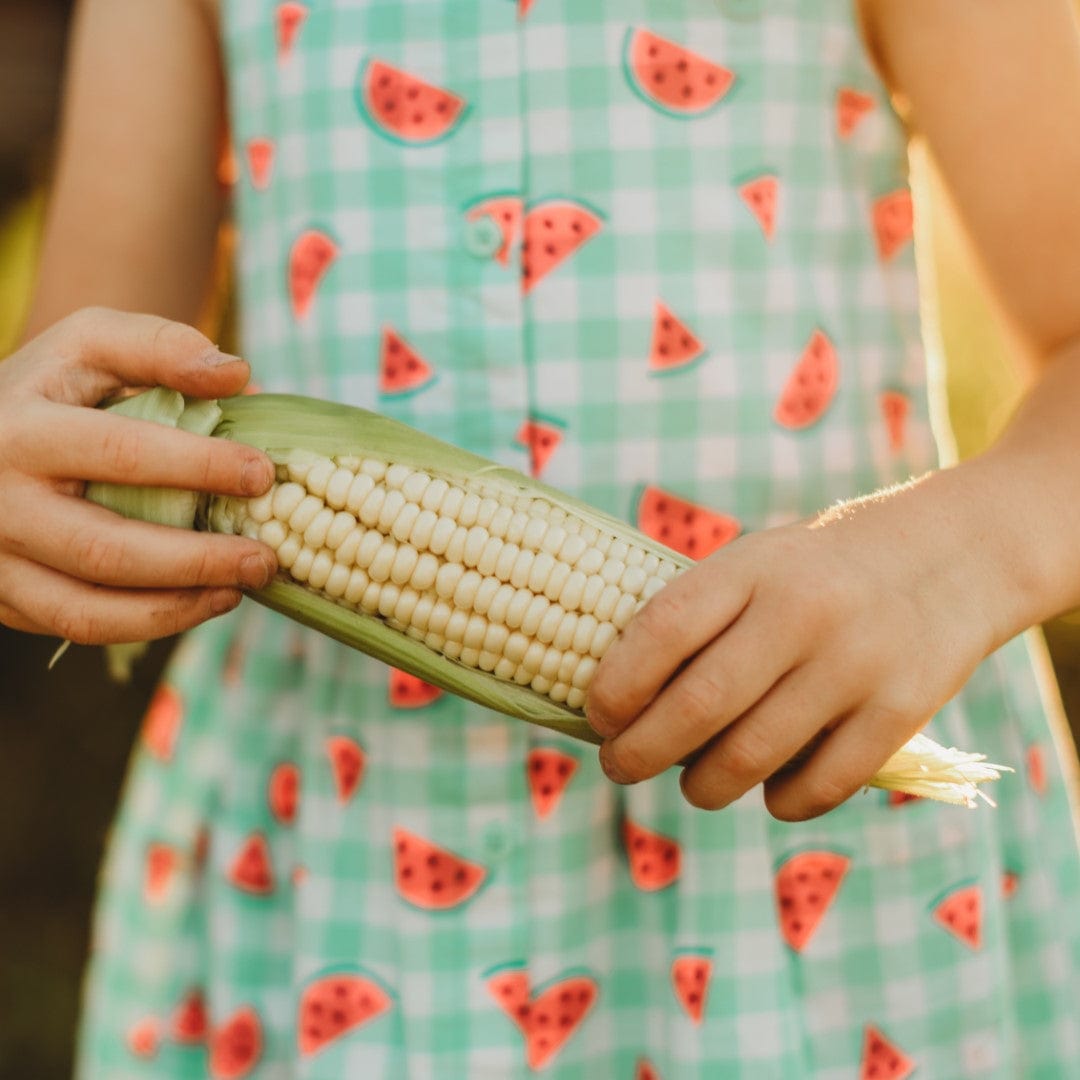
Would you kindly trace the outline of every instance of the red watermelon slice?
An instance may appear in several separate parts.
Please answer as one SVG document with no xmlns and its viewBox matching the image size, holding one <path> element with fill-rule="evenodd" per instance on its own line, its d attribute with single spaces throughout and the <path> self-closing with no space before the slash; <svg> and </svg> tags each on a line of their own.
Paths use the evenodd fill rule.
<svg viewBox="0 0 1080 1080">
<path fill-rule="evenodd" d="M 531 474 L 539 478 L 563 439 L 563 432 L 565 425 L 558 421 L 538 416 L 534 416 L 523 421 L 515 436 L 515 443 L 529 449 Z"/>
<path fill-rule="evenodd" d="M 167 683 L 161 683 L 154 692 L 144 717 L 141 730 L 141 739 L 148 752 L 161 761 L 168 762 L 172 757 L 177 737 L 183 721 L 183 704 L 179 692 Z"/>
<path fill-rule="evenodd" d="M 882 260 L 889 260 L 913 237 L 914 227 L 914 213 L 912 196 L 910 190 L 903 189 L 882 196 L 873 203 L 872 219 L 878 254 Z"/>
<path fill-rule="evenodd" d="M 308 15 L 308 5 L 292 0 L 288 0 L 278 4 L 275 15 L 275 23 L 278 61 L 283 64 L 291 55 L 300 31 Z"/>
<path fill-rule="evenodd" d="M 449 91 L 432 85 L 381 60 L 373 58 L 364 63 L 360 72 L 357 91 L 358 105 L 362 114 L 377 133 L 393 141 L 413 146 L 429 145 L 449 136 L 457 129 L 467 112 L 465 100 Z"/>
<path fill-rule="evenodd" d="M 781 934 L 789 946 L 798 953 L 805 949 L 835 898 L 850 864 L 850 859 L 837 853 L 828 851 L 806 851 L 790 857 L 780 868 L 775 878 L 775 890 Z"/>
<path fill-rule="evenodd" d="M 333 774 L 339 802 L 344 805 L 353 797 L 363 778 L 365 763 L 364 751 L 355 740 L 345 736 L 337 735 L 326 739 L 325 748 Z"/>
<path fill-rule="evenodd" d="M 274 891 L 274 879 L 268 843 L 261 833 L 256 832 L 249 835 L 240 848 L 227 872 L 227 879 L 235 887 L 244 892 L 255 895 L 268 895 Z"/>
<path fill-rule="evenodd" d="M 145 1017 L 137 1022 L 128 1030 L 126 1041 L 129 1050 L 134 1056 L 144 1059 L 150 1059 L 155 1057 L 160 1047 L 161 1039 L 161 1026 L 159 1020 L 154 1017 Z"/>
<path fill-rule="evenodd" d="M 906 439 L 906 426 L 910 408 L 910 398 L 901 391 L 887 390 L 880 393 L 879 402 L 882 417 L 885 423 L 890 448 L 895 454 L 903 450 Z"/>
<path fill-rule="evenodd" d="M 522 292 L 528 294 L 537 284 L 586 243 L 602 228 L 603 222 L 599 215 L 581 203 L 566 199 L 551 199 L 534 206 L 526 213 L 523 226 L 522 259 Z"/>
<path fill-rule="evenodd" d="M 661 1080 L 660 1074 L 649 1060 L 645 1058 L 639 1058 L 636 1064 L 634 1080 Z"/>
<path fill-rule="evenodd" d="M 673 962 L 671 970 L 672 985 L 676 997 L 689 1018 L 696 1024 L 700 1024 L 703 1018 L 712 971 L 712 961 L 708 955 L 698 954 L 685 954 L 677 957 Z"/>
<path fill-rule="evenodd" d="M 555 810 L 567 785 L 578 767 L 578 759 L 558 749 L 541 747 L 530 750 L 527 756 L 526 772 L 533 806 L 537 817 L 543 819 L 549 817 Z"/>
<path fill-rule="evenodd" d="M 1046 794 L 1048 787 L 1048 779 L 1043 746 L 1034 744 L 1028 747 L 1026 754 L 1027 775 L 1031 788 L 1037 795 L 1042 796 Z"/>
<path fill-rule="evenodd" d="M 680 498 L 658 487 L 646 486 L 639 498 L 636 515 L 638 528 L 652 538 L 690 558 L 700 560 L 737 537 L 742 528 L 734 518 Z"/>
<path fill-rule="evenodd" d="M 836 94 L 836 120 L 837 132 L 840 138 L 847 139 L 852 135 L 860 121 L 875 107 L 875 102 L 872 96 L 849 87 L 842 87 Z"/>
<path fill-rule="evenodd" d="M 164 903 L 168 896 L 180 863 L 180 854 L 173 846 L 160 842 L 152 842 L 147 845 L 145 859 L 143 894 L 147 904 L 158 905 Z"/>
<path fill-rule="evenodd" d="M 630 875 L 635 886 L 646 891 L 655 891 L 671 885 L 678 877 L 681 871 L 681 849 L 677 842 L 662 834 L 643 828 L 627 818 L 623 824 L 623 840 L 629 862 Z"/>
<path fill-rule="evenodd" d="M 518 17 L 522 19 L 527 15 L 535 0 L 518 0 Z"/>
<path fill-rule="evenodd" d="M 372 980 L 356 973 L 336 972 L 324 976 L 309 984 L 301 995 L 298 1013 L 298 1044 L 301 1055 L 315 1054 L 329 1044 L 369 1022 L 389 1010 L 392 1004 L 391 998 L 383 988 Z"/>
<path fill-rule="evenodd" d="M 596 981 L 587 975 L 569 976 L 551 984 L 537 996 L 531 996 L 528 973 L 521 967 L 514 965 L 497 971 L 487 980 L 487 990 L 496 1003 L 518 1027 L 526 1037 L 526 1053 L 529 1067 L 538 1070 L 548 1065 L 581 1023 L 595 1002 L 598 992 Z"/>
<path fill-rule="evenodd" d="M 501 246 L 491 256 L 504 267 L 509 265 L 511 249 L 522 224 L 523 210 L 523 199 L 518 195 L 498 195 L 486 198 L 469 208 L 465 216 L 468 221 L 476 221 L 488 216 L 495 222 L 502 238 Z"/>
<path fill-rule="evenodd" d="M 262 1053 L 262 1027 L 257 1013 L 249 1005 L 239 1009 L 223 1024 L 213 1032 L 210 1043 L 209 1071 L 214 1080 L 239 1080 L 249 1074 L 258 1062 Z"/>
<path fill-rule="evenodd" d="M 257 191 L 264 191 L 269 187 L 275 152 L 275 146 L 272 140 L 264 138 L 255 138 L 248 141 L 246 148 L 246 155 L 249 173 L 252 185 Z"/>
<path fill-rule="evenodd" d="M 278 765 L 272 770 L 268 785 L 267 797 L 271 812 L 277 821 L 284 825 L 292 825 L 296 816 L 299 796 L 300 774 L 299 769 L 293 762 L 285 762 Z"/>
<path fill-rule="evenodd" d="M 475 894 L 487 876 L 486 868 L 462 858 L 405 829 L 395 828 L 393 833 L 395 868 L 395 884 L 402 898 L 418 907 L 430 910 L 441 910 L 451 908 L 463 903 Z"/>
<path fill-rule="evenodd" d="M 783 427 L 794 430 L 806 428 L 821 418 L 831 403 L 839 384 L 839 364 L 835 350 L 829 338 L 818 329 L 812 336 L 782 391 L 774 412 L 774 420 Z"/>
<path fill-rule="evenodd" d="M 859 1080 L 904 1080 L 915 1071 L 915 1062 L 902 1052 L 877 1029 L 871 1025 L 866 1025 L 860 1068 Z"/>
<path fill-rule="evenodd" d="M 382 394 L 389 396 L 398 396 L 414 393 L 425 388 L 435 380 L 435 370 L 390 327 L 384 327 L 382 334 L 379 389 Z"/>
<path fill-rule="evenodd" d="M 400 709 L 416 709 L 426 707 L 441 698 L 443 691 L 419 678 L 401 670 L 391 667 L 389 671 L 389 702 L 392 707 Z"/>
<path fill-rule="evenodd" d="M 338 246 L 328 235 L 317 230 L 307 230 L 297 238 L 290 251 L 288 273 L 288 285 L 293 313 L 297 321 L 305 318 L 311 310 L 318 287 L 338 255 Z"/>
<path fill-rule="evenodd" d="M 181 1001 L 174 1012 L 170 1027 L 170 1035 L 174 1041 L 184 1044 L 197 1044 L 206 1041 L 209 1026 L 204 997 L 201 991 L 196 989 L 189 992 Z"/>
<path fill-rule="evenodd" d="M 624 52 L 624 69 L 631 88 L 645 101 L 666 114 L 682 118 L 701 117 L 720 103 L 735 81 L 731 71 L 673 42 L 644 29 L 631 29 L 627 35 Z"/>
<path fill-rule="evenodd" d="M 757 221 L 766 240 L 772 241 L 775 231 L 779 190 L 779 181 L 775 175 L 764 174 L 741 185 L 738 190 L 740 196 Z"/>
<path fill-rule="evenodd" d="M 974 884 L 954 889 L 938 903 L 933 912 L 933 917 L 936 922 L 960 941 L 974 950 L 980 949 L 982 944 L 982 921 L 983 899 L 981 886 Z"/>
<path fill-rule="evenodd" d="M 654 373 L 667 372 L 687 367 L 703 357 L 706 351 L 700 339 L 658 298 L 655 303 L 653 329 L 649 368 Z"/>
</svg>

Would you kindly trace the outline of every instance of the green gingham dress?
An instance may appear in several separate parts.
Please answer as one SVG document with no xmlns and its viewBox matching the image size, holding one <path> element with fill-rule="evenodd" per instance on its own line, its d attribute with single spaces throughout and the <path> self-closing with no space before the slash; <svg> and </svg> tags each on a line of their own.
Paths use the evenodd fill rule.
<svg viewBox="0 0 1080 1080">
<path fill-rule="evenodd" d="M 769 818 L 757 790 L 718 814 L 694 810 L 681 799 L 676 770 L 624 791 L 602 777 L 593 749 L 438 695 L 251 604 L 187 636 L 150 708 L 103 874 L 78 1064 L 81 1079 L 249 1077 L 265 1080 L 512 1080 L 543 1071 L 562 1080 L 882 1080 L 1080 1077 L 1080 876 L 1067 787 L 1031 644 L 1019 639 L 986 661 L 929 728 L 941 740 L 1019 767 L 998 785 L 999 809 L 971 811 L 867 792 L 822 819 L 792 826 Z M 667 534 L 700 554 L 734 534 L 782 524 L 934 465 L 902 129 L 862 47 L 849 0 L 223 0 L 223 38 L 233 112 L 245 349 L 261 387 L 362 404 L 543 479 L 631 521 L 647 506 L 709 527 Z M 443 871 L 461 885 L 442 903 L 432 882 Z M 408 884 L 404 859 L 412 859 L 426 888 Z"/>
</svg>

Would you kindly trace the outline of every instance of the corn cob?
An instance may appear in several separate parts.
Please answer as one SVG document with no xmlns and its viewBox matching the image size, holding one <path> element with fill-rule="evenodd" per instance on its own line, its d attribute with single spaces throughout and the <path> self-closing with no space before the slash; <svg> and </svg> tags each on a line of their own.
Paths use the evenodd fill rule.
<svg viewBox="0 0 1080 1080">
<path fill-rule="evenodd" d="M 643 605 L 692 562 L 620 521 L 516 473 L 373 413 L 306 399 L 263 394 L 186 406 L 180 395 L 159 389 L 121 403 L 121 411 L 252 444 L 268 453 L 278 470 L 271 490 L 257 498 L 194 497 L 184 492 L 139 492 L 110 485 L 91 485 L 87 496 L 129 515 L 161 520 L 150 508 L 155 501 L 169 504 L 162 515 L 168 522 L 256 538 L 275 550 L 280 568 L 277 579 L 253 597 L 275 610 L 454 693 L 513 716 L 597 743 L 583 713 L 591 680 L 604 653 Z M 976 756 L 947 751 L 921 735 L 913 765 L 909 743 L 904 770 L 883 770 L 879 785 L 904 790 L 905 775 L 925 794 L 971 805 L 979 782 L 998 778 L 998 769 Z"/>
</svg>

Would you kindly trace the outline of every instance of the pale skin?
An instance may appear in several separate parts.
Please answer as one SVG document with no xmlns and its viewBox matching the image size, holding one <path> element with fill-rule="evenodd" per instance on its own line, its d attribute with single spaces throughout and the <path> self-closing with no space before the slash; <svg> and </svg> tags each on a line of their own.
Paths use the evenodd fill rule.
<svg viewBox="0 0 1080 1080">
<path fill-rule="evenodd" d="M 873 54 L 942 175 L 1033 380 L 1025 401 L 998 444 L 974 460 L 806 523 L 748 535 L 706 559 L 652 599 L 601 663 L 590 694 L 589 719 L 605 738 L 600 760 L 613 780 L 635 783 L 692 757 L 681 778 L 685 797 L 696 806 L 717 810 L 761 783 L 771 813 L 791 821 L 826 812 L 852 794 L 962 686 L 982 657 L 1027 627 L 1080 603 L 1080 423 L 1080 36 L 1069 0 L 1024 4 L 1009 0 L 863 0 L 860 10 Z M 97 642 L 155 637 L 194 625 L 238 600 L 240 586 L 257 586 L 273 566 L 268 550 L 243 539 L 179 535 L 113 518 L 75 499 L 87 479 L 114 479 L 240 493 L 266 489 L 270 464 L 253 451 L 93 413 L 89 408 L 119 386 L 162 384 L 209 397 L 237 392 L 248 377 L 243 361 L 220 363 L 209 341 L 183 324 L 196 320 L 210 265 L 218 206 L 213 173 L 222 109 L 222 84 L 211 0 L 84 0 L 71 69 L 62 150 L 27 345 L 0 366 L 0 620 L 15 628 Z M 156 313 L 143 317 L 96 309 L 59 321 L 86 305 Z M 776 771 L 811 742 L 815 748 L 796 768 Z"/>
</svg>

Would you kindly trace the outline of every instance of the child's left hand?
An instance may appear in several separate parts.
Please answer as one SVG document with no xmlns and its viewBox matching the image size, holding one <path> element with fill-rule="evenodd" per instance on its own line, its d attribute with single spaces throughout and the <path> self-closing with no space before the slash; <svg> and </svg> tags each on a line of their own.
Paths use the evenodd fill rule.
<svg viewBox="0 0 1080 1080">
<path fill-rule="evenodd" d="M 830 511 L 814 520 L 745 536 L 684 573 L 649 601 L 604 658 L 591 685 L 587 708 L 591 724 L 605 738 L 600 759 L 611 780 L 635 783 L 691 758 L 681 780 L 685 798 L 698 807 L 718 810 L 763 781 L 767 806 L 778 819 L 799 820 L 819 815 L 851 796 L 958 691 L 981 659 L 1023 627 L 1020 568 L 1003 564 L 1001 546 L 984 542 L 995 524 L 987 506 L 964 482 L 965 467 L 930 475 L 918 483 Z M 779 771 L 810 744 L 810 755 L 789 770 Z"/>
</svg>

